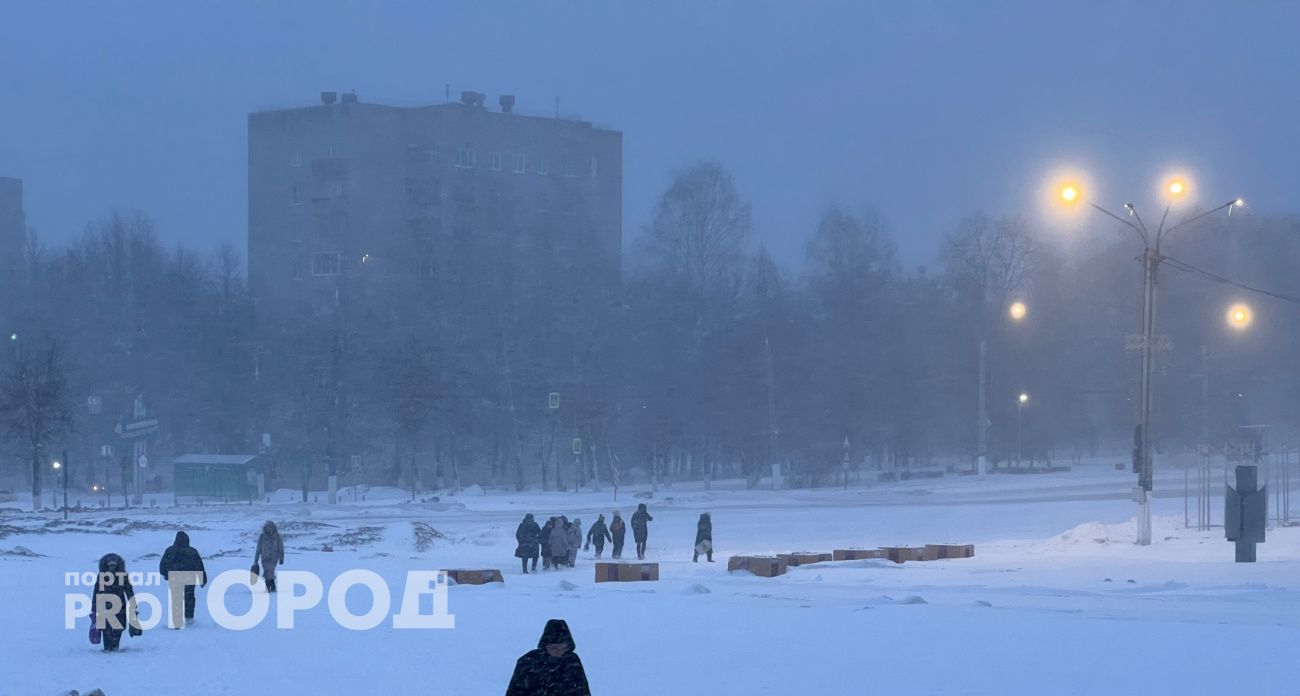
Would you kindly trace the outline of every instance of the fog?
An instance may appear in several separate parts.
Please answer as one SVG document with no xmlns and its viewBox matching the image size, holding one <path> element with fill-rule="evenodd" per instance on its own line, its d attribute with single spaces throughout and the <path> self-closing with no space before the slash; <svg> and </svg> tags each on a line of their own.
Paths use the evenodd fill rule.
<svg viewBox="0 0 1300 696">
<path fill-rule="evenodd" d="M 10 2 L 0 22 L 0 72 L 5 76 L 0 123 L 0 174 L 26 180 L 28 219 L 48 239 L 66 243 L 113 208 L 148 211 L 162 239 L 211 250 L 222 240 L 243 246 L 247 222 L 245 114 L 260 108 L 310 105 L 320 90 L 356 91 L 363 101 L 397 104 L 438 103 L 465 90 L 518 95 L 520 109 L 575 114 L 625 132 L 624 227 L 629 245 L 674 170 L 702 158 L 725 162 L 754 207 L 754 235 L 786 269 L 802 264 L 804 243 L 827 207 L 875 205 L 894 230 L 901 259 L 909 266 L 934 263 L 942 238 L 963 215 L 1031 213 L 1043 174 L 1064 163 L 1086 167 L 1104 186 L 1098 196 L 1118 207 L 1171 165 L 1196 171 L 1201 189 L 1245 196 L 1258 211 L 1290 212 L 1288 194 L 1300 188 L 1294 124 L 1300 120 L 1300 96 L 1294 88 L 1300 8 L 1286 2 L 914 3 L 857 2 L 588 4 L 470 3 L 133 3 L 129 12 L 111 4 Z"/>
</svg>

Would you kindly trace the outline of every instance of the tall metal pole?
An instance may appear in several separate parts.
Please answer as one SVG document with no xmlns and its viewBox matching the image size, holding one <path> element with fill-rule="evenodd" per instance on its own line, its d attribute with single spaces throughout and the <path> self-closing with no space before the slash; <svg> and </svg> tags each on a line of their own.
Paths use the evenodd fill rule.
<svg viewBox="0 0 1300 696">
<path fill-rule="evenodd" d="M 773 480 L 773 488 L 777 489 L 777 475 L 779 463 L 777 461 L 777 450 L 778 434 L 776 422 L 776 414 L 774 392 L 774 362 L 769 337 L 764 337 L 767 368 L 767 388 L 770 441 L 770 464 L 772 468 Z"/>
<path fill-rule="evenodd" d="M 1017 467 L 1021 467 L 1022 453 L 1022 431 L 1023 409 L 1023 400 L 1017 404 L 1017 454 L 1016 463 Z"/>
<path fill-rule="evenodd" d="M 63 513 L 64 520 L 68 520 L 68 483 L 70 462 L 67 455 L 67 451 L 65 448 L 62 453 L 62 468 L 63 508 Z"/>
<path fill-rule="evenodd" d="M 977 418 L 977 474 L 982 475 L 987 474 L 987 429 L 986 396 L 987 372 L 987 339 L 981 338 L 978 348 L 978 395 Z"/>
<path fill-rule="evenodd" d="M 1154 373 L 1155 335 L 1154 330 L 1156 301 L 1157 273 L 1160 260 L 1158 241 L 1156 248 L 1147 245 L 1144 251 L 1144 281 L 1143 338 L 1141 348 L 1141 370 L 1139 412 L 1138 416 L 1140 439 L 1138 446 L 1138 487 L 1135 493 L 1139 507 L 1137 525 L 1137 545 L 1150 545 L 1152 536 L 1150 503 L 1153 475 L 1151 417 Z"/>
</svg>

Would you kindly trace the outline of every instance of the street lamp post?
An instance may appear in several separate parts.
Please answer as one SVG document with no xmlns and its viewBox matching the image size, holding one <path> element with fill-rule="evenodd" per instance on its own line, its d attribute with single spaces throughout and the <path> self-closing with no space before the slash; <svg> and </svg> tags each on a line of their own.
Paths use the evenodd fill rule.
<svg viewBox="0 0 1300 696">
<path fill-rule="evenodd" d="M 987 391 L 987 338 L 981 334 L 978 350 L 979 361 L 978 365 L 977 452 L 976 473 L 980 475 L 987 473 L 987 433 L 989 422 L 986 403 Z M 1007 315 L 1011 321 L 1018 323 L 1024 320 L 1028 313 L 1028 306 L 1024 301 L 1016 300 L 1007 307 Z"/>
<path fill-rule="evenodd" d="M 1022 432 L 1023 410 L 1029 400 L 1029 396 L 1026 392 L 1018 395 L 1017 406 L 1017 467 L 1021 467 L 1022 453 Z"/>
<path fill-rule="evenodd" d="M 1241 199 L 1236 199 L 1170 226 L 1165 226 L 1174 201 L 1186 193 L 1187 184 L 1176 178 L 1167 184 L 1168 201 L 1159 225 L 1153 234 L 1145 225 L 1133 203 L 1125 203 L 1124 208 L 1137 224 L 1119 216 L 1086 199 L 1077 185 L 1065 185 L 1060 190 L 1060 198 L 1066 205 L 1082 201 L 1095 210 L 1125 225 L 1136 232 L 1143 242 L 1144 293 L 1142 319 L 1140 389 L 1138 414 L 1134 440 L 1134 467 L 1138 476 L 1138 484 L 1134 490 L 1134 496 L 1139 505 L 1137 524 L 1137 545 L 1150 545 L 1152 532 L 1150 503 L 1153 484 L 1153 473 L 1151 419 L 1153 395 L 1157 277 L 1159 266 L 1164 259 L 1161 251 L 1163 242 L 1176 229 L 1225 209 L 1229 211 L 1244 204 Z"/>
</svg>

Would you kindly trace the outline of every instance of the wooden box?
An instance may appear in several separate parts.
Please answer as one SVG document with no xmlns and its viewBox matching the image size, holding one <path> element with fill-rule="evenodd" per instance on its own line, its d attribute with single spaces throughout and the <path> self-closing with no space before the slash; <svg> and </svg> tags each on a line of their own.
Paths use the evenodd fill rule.
<svg viewBox="0 0 1300 696">
<path fill-rule="evenodd" d="M 974 556 L 974 546 L 969 544 L 965 545 L 947 544 L 926 544 L 923 550 L 923 560 L 929 561 L 933 560 L 948 559 L 970 558 Z"/>
<path fill-rule="evenodd" d="M 777 554 L 777 557 L 785 560 L 788 567 L 795 567 L 817 563 L 831 561 L 833 560 L 833 553 L 810 552 L 802 551 L 785 554 Z"/>
<path fill-rule="evenodd" d="M 732 556 L 728 562 L 728 571 L 744 570 L 761 577 L 773 577 L 785 574 L 788 566 L 786 560 L 780 557 L 762 556 Z"/>
<path fill-rule="evenodd" d="M 631 563 L 599 562 L 595 565 L 595 582 L 618 582 L 659 581 L 659 568 L 658 563 Z"/>
<path fill-rule="evenodd" d="M 495 582 L 503 583 L 504 579 L 500 570 L 494 569 L 450 569 L 445 571 L 450 583 L 460 585 L 480 585 Z"/>
<path fill-rule="evenodd" d="M 896 563 L 903 563 L 909 561 L 923 561 L 924 549 L 920 547 L 881 547 L 885 558 Z"/>
<path fill-rule="evenodd" d="M 853 560 L 882 559 L 886 558 L 884 550 L 879 549 L 835 549 L 832 554 L 832 560 L 837 561 Z"/>
</svg>

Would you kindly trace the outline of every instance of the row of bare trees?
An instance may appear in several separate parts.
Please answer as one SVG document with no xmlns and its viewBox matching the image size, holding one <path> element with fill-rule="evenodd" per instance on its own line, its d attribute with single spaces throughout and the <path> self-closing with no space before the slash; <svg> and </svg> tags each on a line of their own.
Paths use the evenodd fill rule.
<svg viewBox="0 0 1300 696">
<path fill-rule="evenodd" d="M 146 216 L 117 214 L 91 225 L 80 240 L 59 250 L 32 243 L 20 270 L 5 278 L 4 336 L 12 336 L 0 366 L 0 408 L 9 463 L 20 462 L 38 497 L 44 464 L 56 446 L 92 462 L 120 414 L 142 393 L 162 423 L 157 452 L 252 452 L 270 432 L 274 441 L 265 459 L 274 486 L 317 488 L 324 475 L 340 475 L 346 483 L 399 484 L 413 489 L 457 488 L 471 483 L 552 488 L 743 477 L 753 484 L 780 462 L 789 481 L 810 485 L 832 480 L 840 470 L 847 439 L 852 467 L 969 461 L 976 448 L 979 344 L 987 345 L 989 452 L 1006 459 L 1015 440 L 1016 393 L 1032 393 L 1022 439 L 1034 456 L 1072 455 L 1120 449 L 1131 427 L 1134 357 L 1122 347 L 1137 321 L 1140 274 L 1128 239 L 1101 228 L 1091 244 L 1066 245 L 1022 218 L 972 215 L 946 233 L 936 269 L 902 267 L 888 223 L 872 208 L 830 207 L 809 231 L 803 259 L 773 259 L 754 238 L 751 208 L 723 165 L 706 161 L 675 174 L 627 258 L 620 287 L 547 282 L 556 267 L 578 280 L 591 273 L 552 235 L 509 236 L 512 224 L 443 240 L 433 272 L 396 277 L 398 285 L 378 295 L 346 272 L 338 277 L 330 309 L 268 317 L 254 310 L 233 248 L 206 255 L 160 244 Z M 1300 423 L 1300 377 L 1282 367 L 1300 346 L 1300 324 L 1292 307 L 1260 300 L 1258 325 L 1246 334 L 1224 335 L 1220 308 L 1240 290 L 1167 273 L 1160 324 L 1173 348 L 1160 358 L 1158 429 L 1167 448 L 1203 439 L 1252 420 Z M 1208 222 L 1179 241 L 1179 258 L 1284 293 L 1300 294 L 1296 276 L 1283 259 L 1300 258 L 1294 219 L 1247 216 Z M 1023 321 L 1009 321 L 1005 307 L 1018 298 L 1031 308 Z M 100 475 L 81 468 L 80 486 Z"/>
</svg>

